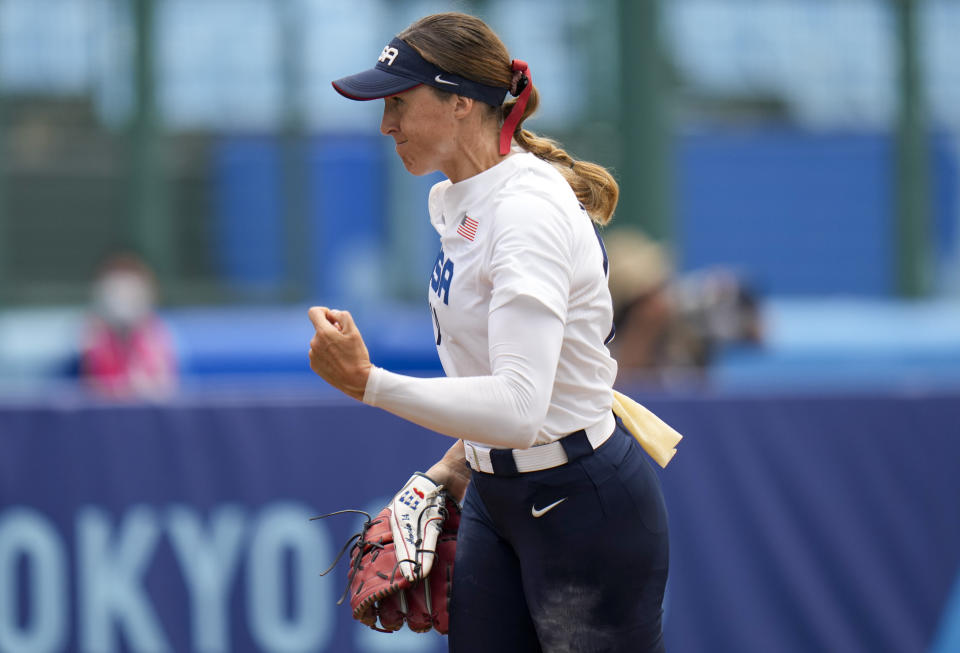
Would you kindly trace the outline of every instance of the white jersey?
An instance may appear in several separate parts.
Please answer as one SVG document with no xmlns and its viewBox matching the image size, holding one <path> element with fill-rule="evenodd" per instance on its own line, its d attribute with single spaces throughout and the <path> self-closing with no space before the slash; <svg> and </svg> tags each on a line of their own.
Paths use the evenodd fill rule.
<svg viewBox="0 0 960 653">
<path fill-rule="evenodd" d="M 606 278 L 606 256 L 593 224 L 564 178 L 552 165 L 529 153 L 515 153 L 499 164 L 456 184 L 444 180 L 433 187 L 429 199 L 430 218 L 441 237 L 441 250 L 434 267 L 428 291 L 438 352 L 446 374 L 451 377 L 491 375 L 491 356 L 488 350 L 487 329 L 489 313 L 513 299 L 524 295 L 544 305 L 564 323 L 562 345 L 546 418 L 533 444 L 548 443 L 581 428 L 612 430 L 612 386 L 618 369 L 605 344 L 612 330 L 612 305 Z"/>
</svg>

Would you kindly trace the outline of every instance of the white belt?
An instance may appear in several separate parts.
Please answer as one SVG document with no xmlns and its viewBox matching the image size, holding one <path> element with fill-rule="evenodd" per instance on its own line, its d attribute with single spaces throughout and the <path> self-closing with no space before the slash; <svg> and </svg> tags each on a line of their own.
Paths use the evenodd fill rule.
<svg viewBox="0 0 960 653">
<path fill-rule="evenodd" d="M 553 468 L 568 463 L 568 457 L 560 441 L 534 446 L 527 449 L 512 449 L 512 455 L 518 472 L 523 473 Z M 469 465 L 473 470 L 486 473 L 495 473 L 490 455 L 491 448 L 464 440 L 466 458 Z M 611 435 L 616 425 L 613 414 L 609 413 L 601 422 L 584 429 L 588 439 L 594 450 L 604 443 Z"/>
</svg>

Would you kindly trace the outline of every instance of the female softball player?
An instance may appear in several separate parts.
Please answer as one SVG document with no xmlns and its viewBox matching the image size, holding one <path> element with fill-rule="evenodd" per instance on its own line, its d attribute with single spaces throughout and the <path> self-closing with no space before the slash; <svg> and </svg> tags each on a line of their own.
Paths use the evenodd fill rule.
<svg viewBox="0 0 960 653">
<path fill-rule="evenodd" d="M 371 365 L 361 335 L 348 312 L 313 306 L 310 366 L 321 377 L 350 396 L 458 440 L 444 457 L 426 473 L 463 501 L 450 608 L 450 652 L 662 651 L 661 606 L 668 569 L 667 517 L 658 479 L 638 443 L 620 427 L 611 411 L 616 364 L 605 345 L 611 335 L 612 307 L 606 279 L 607 257 L 594 224 L 610 221 L 619 187 L 604 167 L 574 159 L 555 143 L 522 128 L 540 101 L 527 63 L 511 58 L 501 40 L 479 18 L 446 12 L 418 20 L 384 47 L 374 68 L 332 82 L 338 93 L 355 100 L 384 99 L 381 132 L 392 139 L 405 168 L 417 176 L 440 170 L 448 179 L 432 187 L 427 207 L 442 243 L 427 287 L 437 347 L 447 377 L 427 379 L 402 376 Z"/>
</svg>

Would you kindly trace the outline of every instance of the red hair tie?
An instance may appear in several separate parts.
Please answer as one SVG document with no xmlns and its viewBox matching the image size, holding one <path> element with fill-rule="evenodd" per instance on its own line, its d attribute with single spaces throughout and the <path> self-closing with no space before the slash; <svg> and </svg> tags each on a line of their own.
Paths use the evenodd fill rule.
<svg viewBox="0 0 960 653">
<path fill-rule="evenodd" d="M 524 113 L 532 89 L 531 72 L 527 63 L 518 59 L 514 59 L 511 65 L 514 75 L 514 80 L 511 86 L 511 93 L 515 95 L 519 92 L 519 97 L 504 122 L 500 135 L 500 155 L 509 155 L 512 137 Z"/>
</svg>

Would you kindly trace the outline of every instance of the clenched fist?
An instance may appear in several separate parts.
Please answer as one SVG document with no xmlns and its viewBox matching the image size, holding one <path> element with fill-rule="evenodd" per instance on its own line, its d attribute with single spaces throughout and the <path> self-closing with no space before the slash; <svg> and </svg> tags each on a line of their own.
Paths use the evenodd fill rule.
<svg viewBox="0 0 960 653">
<path fill-rule="evenodd" d="M 326 307 L 311 307 L 308 313 L 309 317 L 315 328 L 315 333 L 310 342 L 309 357 L 311 369 L 330 384 L 355 399 L 362 400 L 371 368 L 368 351 L 350 313 L 346 311 L 333 310 Z"/>
</svg>

